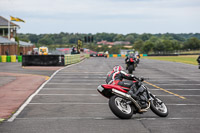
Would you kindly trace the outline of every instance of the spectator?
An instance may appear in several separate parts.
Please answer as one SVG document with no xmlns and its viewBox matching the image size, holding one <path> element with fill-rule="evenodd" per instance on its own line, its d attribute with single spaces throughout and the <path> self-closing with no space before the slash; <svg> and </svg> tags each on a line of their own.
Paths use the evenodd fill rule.
<svg viewBox="0 0 200 133">
<path fill-rule="evenodd" d="M 8 48 L 5 52 L 5 53 L 8 57 L 9 54 L 9 52 Z"/>
</svg>

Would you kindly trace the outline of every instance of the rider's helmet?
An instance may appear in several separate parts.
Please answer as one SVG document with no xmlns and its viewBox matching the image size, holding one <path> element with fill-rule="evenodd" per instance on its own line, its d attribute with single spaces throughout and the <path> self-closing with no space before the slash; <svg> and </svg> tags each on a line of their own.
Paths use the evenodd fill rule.
<svg viewBox="0 0 200 133">
<path fill-rule="evenodd" d="M 120 71 L 124 70 L 122 66 L 118 65 L 114 67 L 113 70 L 114 72 L 119 71 Z"/>
</svg>

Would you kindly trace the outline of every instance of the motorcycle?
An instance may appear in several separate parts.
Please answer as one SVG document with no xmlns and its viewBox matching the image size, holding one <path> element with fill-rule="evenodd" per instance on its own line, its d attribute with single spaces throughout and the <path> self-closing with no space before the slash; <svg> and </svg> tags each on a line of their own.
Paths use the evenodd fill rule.
<svg viewBox="0 0 200 133">
<path fill-rule="evenodd" d="M 126 60 L 127 68 L 129 74 L 132 74 L 133 72 L 134 70 L 135 72 L 136 64 L 137 66 L 136 61 L 134 58 L 130 58 Z"/>
<path fill-rule="evenodd" d="M 103 84 L 98 86 L 97 91 L 104 96 L 109 99 L 109 106 L 111 110 L 118 118 L 123 119 L 128 119 L 132 118 L 133 114 L 139 113 L 141 114 L 148 111 L 149 108 L 157 115 L 161 117 L 165 117 L 168 115 L 168 111 L 167 107 L 163 101 L 151 93 L 147 87 L 142 83 L 144 79 L 140 78 L 142 79 L 137 79 L 137 81 L 133 81 L 133 82 L 137 82 L 138 86 L 139 86 L 136 93 L 137 98 L 132 98 L 130 94 L 126 93 L 128 92 L 130 88 L 123 87 L 118 85 L 108 84 Z"/>
</svg>

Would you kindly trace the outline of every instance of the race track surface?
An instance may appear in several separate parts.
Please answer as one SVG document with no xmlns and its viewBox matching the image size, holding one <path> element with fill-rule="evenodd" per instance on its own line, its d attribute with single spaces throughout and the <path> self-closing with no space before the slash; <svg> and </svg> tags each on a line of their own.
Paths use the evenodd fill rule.
<svg viewBox="0 0 200 133">
<path fill-rule="evenodd" d="M 25 107 L 13 121 L 6 121 L 0 124 L 0 132 L 3 133 L 128 133 L 132 132 L 143 133 L 199 133 L 200 129 L 200 82 L 200 71 L 197 66 L 171 62 L 150 60 L 146 59 L 141 59 L 141 62 L 134 73 L 137 76 L 141 76 L 148 78 L 145 83 L 149 88 L 151 92 L 159 97 L 167 104 L 169 111 L 168 117 L 164 118 L 159 117 L 149 110 L 147 113 L 134 115 L 130 120 L 122 120 L 116 117 L 110 110 L 108 104 L 108 100 L 96 91 L 98 85 L 104 84 L 107 72 L 112 70 L 115 65 L 122 65 L 125 69 L 124 58 L 89 58 L 80 63 L 66 67 L 54 75 L 52 79 L 47 82 L 41 89 Z"/>
</svg>

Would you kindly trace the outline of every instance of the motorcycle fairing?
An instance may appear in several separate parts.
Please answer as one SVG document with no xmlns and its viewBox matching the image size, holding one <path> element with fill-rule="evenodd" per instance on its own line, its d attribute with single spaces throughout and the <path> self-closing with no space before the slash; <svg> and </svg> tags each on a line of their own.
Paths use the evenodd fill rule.
<svg viewBox="0 0 200 133">
<path fill-rule="evenodd" d="M 99 85 L 97 91 L 98 89 L 99 94 L 100 93 L 107 98 L 109 98 L 113 95 L 112 90 L 113 89 L 115 89 L 125 93 L 127 93 L 127 91 L 131 88 L 123 87 L 118 85 L 106 84 L 102 84 L 104 85 Z"/>
<path fill-rule="evenodd" d="M 134 62 L 133 58 L 130 58 L 130 62 Z"/>
</svg>

